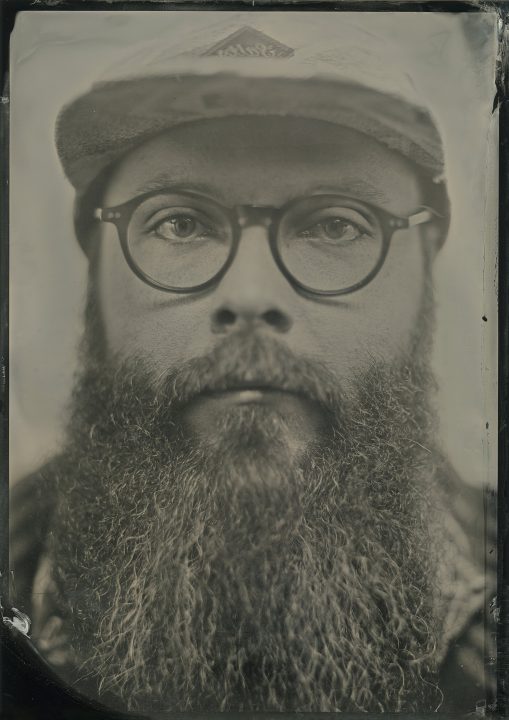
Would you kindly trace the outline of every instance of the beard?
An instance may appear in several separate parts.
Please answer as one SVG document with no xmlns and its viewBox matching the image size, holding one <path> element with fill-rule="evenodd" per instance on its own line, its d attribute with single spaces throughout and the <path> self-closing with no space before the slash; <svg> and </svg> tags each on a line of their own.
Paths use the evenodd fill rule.
<svg viewBox="0 0 509 720">
<path fill-rule="evenodd" d="M 55 468 L 53 481 L 58 503 L 49 549 L 59 601 L 77 660 L 78 678 L 93 678 L 98 696 L 123 709 L 147 712 L 195 710 L 276 711 L 435 711 L 441 697 L 436 681 L 443 610 L 439 590 L 439 554 L 444 551 L 438 511 L 442 503 L 442 460 L 434 445 L 435 417 L 428 401 L 433 383 L 422 342 L 392 364 L 375 361 L 346 388 L 320 363 L 293 356 L 282 343 L 248 334 L 233 335 L 209 355 L 191 360 L 160 378 L 142 361 L 99 357 L 89 330 L 86 360 L 74 393 L 68 443 Z M 186 428 L 185 409 L 199 394 L 221 390 L 246 378 L 249 374 L 307 398 L 326 418 L 322 434 L 298 454 L 288 451 L 291 429 L 285 416 L 261 405 L 235 406 L 214 420 L 213 442 L 203 443 Z"/>
</svg>

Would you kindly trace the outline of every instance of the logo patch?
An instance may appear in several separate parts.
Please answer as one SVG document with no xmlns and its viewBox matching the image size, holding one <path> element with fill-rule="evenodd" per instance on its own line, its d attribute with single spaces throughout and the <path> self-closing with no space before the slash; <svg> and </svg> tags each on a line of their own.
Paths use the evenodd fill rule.
<svg viewBox="0 0 509 720">
<path fill-rule="evenodd" d="M 206 50 L 200 53 L 203 56 L 257 57 L 272 58 L 282 58 L 291 57 L 294 53 L 293 49 L 257 30 L 249 26 L 246 26 L 236 31 Z"/>
</svg>

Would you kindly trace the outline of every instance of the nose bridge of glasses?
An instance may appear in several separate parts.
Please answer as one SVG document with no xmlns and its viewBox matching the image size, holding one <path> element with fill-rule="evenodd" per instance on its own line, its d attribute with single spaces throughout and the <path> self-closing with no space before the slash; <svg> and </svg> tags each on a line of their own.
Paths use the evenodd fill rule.
<svg viewBox="0 0 509 720">
<path fill-rule="evenodd" d="M 269 268 L 272 266 L 274 271 L 279 274 L 273 257 L 272 242 L 272 230 L 280 209 L 270 206 L 237 205 L 232 210 L 237 223 L 238 241 L 246 240 L 238 244 L 235 254 L 235 265 L 237 269 L 238 277 L 242 276 L 245 290 L 253 281 L 256 287 L 261 287 L 260 283 L 263 278 L 262 286 L 269 276 L 274 280 Z"/>
<path fill-rule="evenodd" d="M 262 227 L 269 230 L 274 220 L 277 211 L 274 207 L 266 206 L 240 205 L 235 208 L 235 213 L 239 227 L 243 230 L 249 227 L 256 226 Z"/>
</svg>

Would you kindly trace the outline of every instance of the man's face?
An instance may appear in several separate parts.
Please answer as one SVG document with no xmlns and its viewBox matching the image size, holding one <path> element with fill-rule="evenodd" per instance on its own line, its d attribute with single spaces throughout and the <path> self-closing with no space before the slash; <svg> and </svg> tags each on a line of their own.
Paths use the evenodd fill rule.
<svg viewBox="0 0 509 720">
<path fill-rule="evenodd" d="M 299 295 L 276 267 L 263 226 L 246 228 L 234 262 L 219 283 L 207 292 L 181 296 L 154 290 L 137 278 L 124 260 L 113 227 L 104 227 L 93 290 L 98 290 L 102 327 L 97 323 L 95 295 L 91 295 L 81 377 L 75 389 L 68 442 L 54 470 L 59 509 L 54 518 L 50 552 L 62 610 L 77 657 L 78 677 L 90 674 L 123 705 L 144 710 L 305 710 L 312 711 L 432 709 L 441 611 L 438 589 L 439 512 L 441 467 L 434 443 L 434 416 L 427 403 L 432 381 L 427 364 L 433 306 L 419 231 L 398 231 L 381 274 L 360 292 L 336 300 Z M 410 215 L 423 202 L 416 176 L 403 159 L 357 133 L 314 121 L 253 118 L 210 121 L 183 127 L 145 143 L 119 163 L 105 191 L 103 207 L 118 205 L 157 185 L 198 191 L 223 205 L 277 205 L 315 193 L 338 193 L 377 205 L 396 215 Z M 105 336 L 106 352 L 96 352 Z"/>
<path fill-rule="evenodd" d="M 394 235 L 389 256 L 379 276 L 361 291 L 340 297 L 322 298 L 300 295 L 278 269 L 271 254 L 265 227 L 251 226 L 244 230 L 234 262 L 220 282 L 208 291 L 183 296 L 152 289 L 133 274 L 123 258 L 114 227 L 105 225 L 101 244 L 99 295 L 108 350 L 123 358 L 135 357 L 149 361 L 155 378 L 194 357 L 210 352 L 239 330 L 280 341 L 298 357 L 306 357 L 324 364 L 345 386 L 375 360 L 388 361 L 409 349 L 422 299 L 424 278 L 420 228 L 400 231 Z M 298 119 L 244 117 L 192 123 L 156 137 L 130 153 L 116 168 L 103 197 L 103 207 L 118 205 L 150 189 L 171 187 L 198 192 L 226 206 L 247 205 L 281 206 L 293 199 L 327 192 L 345 195 L 402 216 L 408 216 L 423 203 L 417 177 L 410 163 L 367 136 L 328 123 Z M 299 448 L 320 431 L 323 419 L 310 404 L 289 393 L 251 396 L 240 392 L 205 398 L 189 407 L 186 421 L 206 441 L 208 433 L 215 433 L 213 420 L 237 403 L 269 403 L 292 420 L 289 442 Z"/>
</svg>

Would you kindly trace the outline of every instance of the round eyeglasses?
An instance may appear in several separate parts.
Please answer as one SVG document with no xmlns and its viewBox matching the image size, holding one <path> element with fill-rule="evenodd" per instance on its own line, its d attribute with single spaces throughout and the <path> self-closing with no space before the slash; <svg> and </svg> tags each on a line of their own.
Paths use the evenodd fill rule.
<svg viewBox="0 0 509 720">
<path fill-rule="evenodd" d="M 368 284 L 379 272 L 386 258 L 394 232 L 431 221 L 438 213 L 424 206 L 409 217 L 399 217 L 381 209 L 341 195 L 327 194 L 295 199 L 279 208 L 262 206 L 243 205 L 227 208 L 206 197 L 190 192 L 170 189 L 147 192 L 115 207 L 96 209 L 94 215 L 98 220 L 115 224 L 126 261 L 137 276 L 151 286 L 163 291 L 178 293 L 200 292 L 216 284 L 225 274 L 234 261 L 243 230 L 250 226 L 266 227 L 273 259 L 285 277 L 298 291 L 323 296 L 338 296 L 356 291 Z"/>
</svg>

